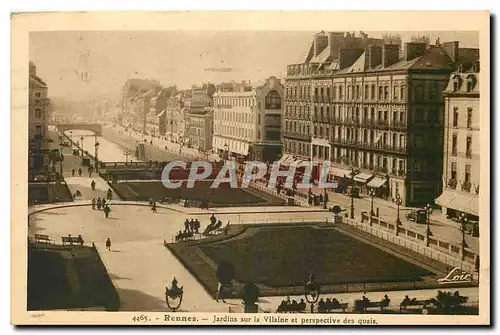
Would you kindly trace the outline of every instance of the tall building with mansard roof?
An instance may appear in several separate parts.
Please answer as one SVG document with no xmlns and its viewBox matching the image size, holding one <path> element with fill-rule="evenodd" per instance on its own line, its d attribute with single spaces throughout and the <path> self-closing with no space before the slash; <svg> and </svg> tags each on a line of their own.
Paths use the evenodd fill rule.
<svg viewBox="0 0 500 335">
<path fill-rule="evenodd" d="M 442 213 L 448 217 L 457 218 L 464 212 L 470 221 L 479 221 L 479 215 L 480 156 L 480 129 L 479 125 L 480 119 L 479 111 L 480 95 L 479 64 L 477 64 L 469 71 L 463 71 L 463 68 L 452 74 L 444 92 L 445 105 L 444 122 L 443 181 L 443 191 L 435 202 L 442 207 Z"/>
<path fill-rule="evenodd" d="M 350 35 L 329 34 L 325 35 L 315 35 L 312 46 L 304 63 L 288 65 L 285 89 L 285 117 L 283 137 L 285 156 L 321 162 L 331 160 L 331 177 L 337 181 L 341 189 L 351 184 L 350 171 L 353 167 L 361 172 L 354 180 L 362 193 L 374 189 L 378 197 L 393 201 L 400 195 L 405 205 L 417 205 L 432 201 L 441 189 L 443 128 L 444 122 L 444 100 L 442 92 L 447 84 L 449 76 L 460 65 L 468 69 L 479 57 L 477 49 L 460 49 L 458 42 L 430 45 L 426 43 L 405 43 L 403 49 L 390 38 L 390 44 L 383 40 L 369 39 L 365 34 L 357 40 Z"/>
</svg>

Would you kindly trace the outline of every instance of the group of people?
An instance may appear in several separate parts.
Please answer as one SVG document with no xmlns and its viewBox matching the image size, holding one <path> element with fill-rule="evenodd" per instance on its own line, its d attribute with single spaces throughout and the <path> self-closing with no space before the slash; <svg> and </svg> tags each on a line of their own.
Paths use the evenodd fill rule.
<svg viewBox="0 0 500 335">
<path fill-rule="evenodd" d="M 322 298 L 321 298 L 318 303 L 318 312 L 323 313 L 325 312 L 329 312 L 333 310 L 338 309 L 340 305 L 339 301 L 335 298 L 328 298 L 325 300 Z"/>
<path fill-rule="evenodd" d="M 212 214 L 212 215 L 210 218 L 210 223 L 206 228 L 203 233 L 204 235 L 208 235 L 209 233 L 218 229 L 221 228 L 222 224 L 222 222 L 221 220 L 217 220 L 214 214 Z"/>
<path fill-rule="evenodd" d="M 77 243 L 81 246 L 83 246 L 84 242 L 84 241 L 81 235 L 78 235 L 77 240 L 78 242 Z M 68 238 L 70 245 L 73 245 L 73 240 L 71 234 L 68 234 Z"/>
<path fill-rule="evenodd" d="M 309 189 L 308 196 L 308 204 L 311 206 L 319 206 L 326 202 L 328 203 L 329 200 L 328 193 L 325 193 L 325 195 L 321 194 L 317 195 L 312 193 L 311 189 L 310 191 Z"/>
<path fill-rule="evenodd" d="M 305 312 L 306 306 L 306 304 L 302 298 L 298 304 L 296 300 L 290 300 L 290 297 L 287 297 L 286 299 L 281 302 L 277 309 L 277 313 L 282 313 L 291 312 L 289 313 Z"/>
<path fill-rule="evenodd" d="M 101 210 L 101 207 L 103 210 L 106 218 L 108 218 L 109 214 L 111 210 L 108 204 L 106 204 L 106 200 L 107 199 L 98 197 L 97 199 L 95 198 L 93 198 L 91 203 L 92 205 L 92 209 L 95 210 L 97 206 L 97 210 Z"/>
<path fill-rule="evenodd" d="M 72 177 L 74 177 L 76 173 L 77 172 L 78 172 L 78 176 L 81 177 L 83 172 L 83 171 L 80 167 L 78 170 L 72 169 Z"/>
<path fill-rule="evenodd" d="M 185 228 L 182 232 L 181 229 L 175 237 L 175 242 L 179 241 L 188 240 L 192 238 L 193 238 L 194 234 L 199 234 L 200 223 L 198 219 L 194 220 L 195 219 L 188 220 L 190 219 L 186 219 L 184 223 Z"/>
</svg>

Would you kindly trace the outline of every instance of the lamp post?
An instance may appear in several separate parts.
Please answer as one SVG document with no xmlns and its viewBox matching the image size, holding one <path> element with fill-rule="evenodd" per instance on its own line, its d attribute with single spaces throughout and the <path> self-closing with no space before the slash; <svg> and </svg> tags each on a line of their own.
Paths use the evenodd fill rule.
<svg viewBox="0 0 500 335">
<path fill-rule="evenodd" d="M 229 158 L 229 147 L 227 143 L 225 143 L 224 146 L 224 160 L 228 160 Z"/>
<path fill-rule="evenodd" d="M 351 219 L 354 219 L 354 180 L 355 176 L 359 174 L 361 172 L 358 170 L 353 169 L 355 168 L 351 168 L 351 214 Z"/>
<path fill-rule="evenodd" d="M 310 303 L 311 307 L 311 313 L 313 313 L 314 309 L 314 304 L 319 300 L 320 292 L 320 285 L 316 280 L 314 274 L 311 273 L 308 280 L 305 285 L 305 297 L 307 302 Z"/>
<path fill-rule="evenodd" d="M 402 199 L 398 193 L 396 199 L 397 209 L 397 213 L 396 228 L 396 235 L 398 235 L 399 225 L 401 225 L 400 216 L 400 206 L 402 203 Z"/>
<path fill-rule="evenodd" d="M 467 214 L 462 212 L 459 217 L 461 225 L 462 240 L 461 245 L 461 260 L 463 261 L 465 258 L 465 249 L 467 246 L 467 244 L 465 238 L 465 232 L 466 226 L 468 221 Z"/>
<path fill-rule="evenodd" d="M 82 136 L 80 137 L 81 143 L 81 149 L 82 153 L 81 155 L 83 158 L 84 154 L 84 137 Z"/>
<path fill-rule="evenodd" d="M 369 193 L 369 194 L 371 198 L 371 202 L 370 219 L 370 226 L 372 226 L 372 217 L 374 214 L 374 199 L 375 193 L 374 189 L 370 188 Z"/>
<path fill-rule="evenodd" d="M 99 171 L 99 163 L 98 154 L 98 150 L 100 143 L 99 143 L 96 138 L 95 141 L 94 147 L 95 149 L 95 156 L 94 154 L 95 160 L 95 168 L 97 174 Z"/>
<path fill-rule="evenodd" d="M 427 225 L 426 234 L 426 243 L 428 247 L 429 241 L 429 236 L 432 236 L 432 234 L 430 230 L 430 215 L 432 212 L 432 206 L 429 204 L 427 204 L 424 208 L 426 212 L 426 221 Z"/>
<path fill-rule="evenodd" d="M 73 145 L 73 136 L 72 138 L 73 134 L 73 132 L 71 129 L 70 134 L 71 148 Z"/>
</svg>

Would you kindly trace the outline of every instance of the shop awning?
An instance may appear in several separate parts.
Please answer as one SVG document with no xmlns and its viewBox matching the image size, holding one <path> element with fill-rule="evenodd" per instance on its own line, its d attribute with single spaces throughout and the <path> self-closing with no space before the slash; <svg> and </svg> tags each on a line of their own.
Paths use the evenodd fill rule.
<svg viewBox="0 0 500 335">
<path fill-rule="evenodd" d="M 354 177 L 354 180 L 357 182 L 363 183 L 367 183 L 373 175 L 372 174 L 364 173 L 360 173 Z"/>
<path fill-rule="evenodd" d="M 374 177 L 370 182 L 368 182 L 367 186 L 370 187 L 374 188 L 378 188 L 382 186 L 386 183 L 387 179 L 385 178 L 378 177 Z"/>
<path fill-rule="evenodd" d="M 478 197 L 470 194 L 464 194 L 456 192 L 449 190 L 445 190 L 435 201 L 435 203 L 441 206 L 453 209 L 478 216 Z"/>
<path fill-rule="evenodd" d="M 338 177 L 347 177 L 349 174 L 350 176 L 350 171 L 336 167 L 330 167 L 329 170 L 330 174 L 331 174 Z"/>
</svg>

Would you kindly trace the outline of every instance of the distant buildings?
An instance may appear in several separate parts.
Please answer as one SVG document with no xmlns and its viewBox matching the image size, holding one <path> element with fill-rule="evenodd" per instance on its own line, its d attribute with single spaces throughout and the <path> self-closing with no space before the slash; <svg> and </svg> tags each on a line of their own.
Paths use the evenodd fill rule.
<svg viewBox="0 0 500 335">
<path fill-rule="evenodd" d="M 249 89 L 246 83 L 231 86 L 222 84 L 214 95 L 214 126 L 213 147 L 219 154 L 242 159 L 251 159 L 267 161 L 274 161 L 281 153 L 282 148 L 281 141 L 281 120 L 283 108 L 284 88 L 276 77 L 269 77 L 264 84 Z"/>
<path fill-rule="evenodd" d="M 50 102 L 48 98 L 48 88 L 45 82 L 36 75 L 36 65 L 30 61 L 29 66 L 29 99 L 28 106 L 29 112 L 28 125 L 29 147 L 29 169 L 32 171 L 37 171 L 42 169 L 48 162 L 48 156 L 46 151 L 48 138 L 48 126 L 50 118 L 50 112 L 49 108 Z"/>
<path fill-rule="evenodd" d="M 321 33 L 315 35 L 312 43 L 301 64 L 288 65 L 285 86 L 285 103 L 283 141 L 285 154 L 283 160 L 315 160 L 320 163 L 329 159 L 332 166 L 330 170 L 331 177 L 337 181 L 341 188 L 351 184 L 350 171 L 353 168 L 360 172 L 355 178 L 356 185 L 363 192 L 373 189 L 379 197 L 393 201 L 400 195 L 404 205 L 416 205 L 432 201 L 439 193 L 441 188 L 444 105 L 443 91 L 447 84 L 450 74 L 460 66 L 470 68 L 479 57 L 478 50 L 459 48 L 458 42 L 430 45 L 426 43 L 405 43 L 403 50 L 399 37 L 386 36 L 382 39 L 373 39 L 364 34 L 358 37 L 348 33 Z"/>
<path fill-rule="evenodd" d="M 150 111 L 150 106 L 151 98 L 158 95 L 158 93 L 161 89 L 161 86 L 159 82 L 155 80 L 135 79 L 129 79 L 124 85 L 122 91 L 122 112 L 118 120 L 125 126 L 130 127 L 135 130 L 144 133 L 146 132 L 147 116 Z"/>
<path fill-rule="evenodd" d="M 212 148 L 213 124 L 213 94 L 215 90 L 215 86 L 212 84 L 206 84 L 199 88 L 196 87 L 191 89 L 190 98 L 184 100 L 185 105 L 182 110 L 184 118 L 184 144 L 202 151 L 206 151 Z"/>
<path fill-rule="evenodd" d="M 455 72 L 451 76 L 444 92 L 445 102 L 444 125 L 443 185 L 443 193 L 436 199 L 436 203 L 442 206 L 442 212 L 449 217 L 458 218 L 461 213 L 466 213 L 469 220 L 479 221 L 480 152 L 480 129 L 479 124 L 480 120 L 479 109 L 480 90 L 479 75 L 479 64 L 475 64 L 469 71 L 463 71 L 463 68 Z"/>
</svg>

